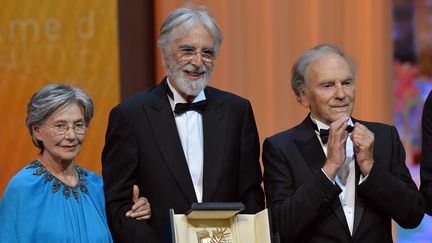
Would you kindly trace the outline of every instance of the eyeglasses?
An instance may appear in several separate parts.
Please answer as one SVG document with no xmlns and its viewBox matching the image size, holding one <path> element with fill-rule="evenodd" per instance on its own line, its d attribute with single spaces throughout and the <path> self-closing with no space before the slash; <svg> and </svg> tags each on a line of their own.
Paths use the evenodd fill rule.
<svg viewBox="0 0 432 243">
<path fill-rule="evenodd" d="M 62 135 L 66 134 L 71 128 L 77 135 L 83 135 L 85 134 L 87 129 L 87 125 L 83 122 L 79 122 L 79 123 L 74 124 L 71 126 L 65 123 L 60 123 L 53 126 L 45 123 L 48 126 L 52 128 L 54 132 L 58 135 Z"/>
<path fill-rule="evenodd" d="M 184 61 L 189 61 L 193 59 L 197 53 L 200 53 L 203 62 L 213 63 L 216 57 L 215 50 L 211 48 L 204 48 L 200 50 L 197 50 L 196 48 L 189 46 L 181 46 L 179 49 L 178 54 L 179 52 L 180 58 Z"/>
</svg>

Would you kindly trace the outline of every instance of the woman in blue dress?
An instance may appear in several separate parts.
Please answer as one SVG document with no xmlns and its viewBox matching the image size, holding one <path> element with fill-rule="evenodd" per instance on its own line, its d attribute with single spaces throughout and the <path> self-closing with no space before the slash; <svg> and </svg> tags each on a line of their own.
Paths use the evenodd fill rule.
<svg viewBox="0 0 432 243">
<path fill-rule="evenodd" d="M 32 141 L 40 150 L 38 157 L 18 173 L 10 180 L 0 204 L 0 242 L 98 242 L 112 242 L 106 219 L 104 201 L 103 182 L 101 177 L 94 173 L 78 166 L 75 159 L 79 153 L 94 110 L 92 100 L 83 90 L 73 87 L 57 84 L 51 84 L 43 88 L 34 94 L 28 104 L 26 124 L 32 137 Z M 135 203 L 127 215 L 138 220 L 144 220 L 150 218 L 150 205 L 145 198 L 138 198 L 138 189 L 135 185 L 133 199 Z"/>
</svg>

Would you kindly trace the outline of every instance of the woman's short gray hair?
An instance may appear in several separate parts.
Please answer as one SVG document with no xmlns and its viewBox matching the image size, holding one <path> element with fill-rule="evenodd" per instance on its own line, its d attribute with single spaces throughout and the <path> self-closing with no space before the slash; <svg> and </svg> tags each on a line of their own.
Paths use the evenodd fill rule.
<svg viewBox="0 0 432 243">
<path fill-rule="evenodd" d="M 344 51 L 337 47 L 333 45 L 327 44 L 321 44 L 309 50 L 302 55 L 298 59 L 293 66 L 292 71 L 291 86 L 296 96 L 297 101 L 300 102 L 300 94 L 302 90 L 305 86 L 307 80 L 307 76 L 306 74 L 308 66 L 314 61 L 323 56 L 327 54 L 332 53 L 336 54 L 344 58 L 350 67 L 353 79 L 355 80 L 356 74 L 356 67 L 354 62 Z"/>
<path fill-rule="evenodd" d="M 182 7 L 184 8 L 179 8 L 171 12 L 167 17 L 161 26 L 159 34 L 158 43 L 158 47 L 162 50 L 164 55 L 170 53 L 170 45 L 176 40 L 182 37 L 188 33 L 191 28 L 197 24 L 203 24 L 208 30 L 213 38 L 214 42 L 214 47 L 216 55 L 219 53 L 220 46 L 222 42 L 223 35 L 218 25 L 214 19 L 204 7 Z M 176 31 L 179 26 L 183 26 L 180 32 Z"/>
<path fill-rule="evenodd" d="M 33 95 L 27 105 L 27 110 L 26 125 L 32 137 L 32 140 L 36 147 L 40 148 L 42 152 L 44 148 L 42 142 L 36 139 L 35 135 L 33 134 L 32 125 L 37 124 L 41 124 L 45 121 L 55 112 L 73 103 L 80 105 L 84 113 L 84 120 L 87 126 L 89 125 L 94 113 L 94 107 L 92 99 L 86 92 L 79 88 L 61 84 L 49 84 L 38 91 Z"/>
</svg>

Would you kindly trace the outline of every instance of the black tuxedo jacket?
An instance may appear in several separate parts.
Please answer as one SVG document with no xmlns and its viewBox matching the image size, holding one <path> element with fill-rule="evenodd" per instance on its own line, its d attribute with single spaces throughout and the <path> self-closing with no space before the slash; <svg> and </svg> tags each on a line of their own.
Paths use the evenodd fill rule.
<svg viewBox="0 0 432 243">
<path fill-rule="evenodd" d="M 107 216 L 112 236 L 116 242 L 171 242 L 169 218 L 169 209 L 173 208 L 176 213 L 184 213 L 190 209 L 191 204 L 197 200 L 177 129 L 174 116 L 166 92 L 165 79 L 161 84 L 128 99 L 112 109 L 106 134 L 106 140 L 102 155 L 102 164 Z M 238 96 L 207 86 L 205 93 L 208 105 L 202 112 L 204 140 L 203 201 L 226 202 L 240 201 L 246 205 L 245 213 L 256 213 L 264 208 L 264 194 L 261 187 L 262 177 L 259 161 L 259 138 L 250 102 Z M 132 204 L 131 197 L 133 183 L 140 187 L 140 195 L 148 198 L 152 211 L 151 220 L 139 221 L 125 217 Z"/>
<path fill-rule="evenodd" d="M 375 134 L 374 155 L 374 165 L 366 181 L 358 185 L 360 171 L 356 163 L 356 191 L 353 236 L 351 236 L 338 195 L 342 192 L 339 187 L 331 182 L 321 170 L 326 158 L 320 143 L 313 129 L 311 120 L 308 115 L 303 122 L 295 127 L 266 139 L 263 146 L 264 182 L 268 205 L 271 210 L 273 219 L 273 227 L 280 236 L 281 242 L 290 243 L 334 243 L 338 242 L 383 243 L 392 242 L 391 229 L 391 219 L 395 220 L 401 227 L 412 228 L 417 226 L 423 218 L 424 208 L 424 202 L 405 164 L 405 153 L 395 127 L 377 123 L 357 121 L 366 126 Z"/>
<path fill-rule="evenodd" d="M 428 96 L 424 105 L 422 117 L 422 147 L 420 171 L 421 179 L 421 184 L 420 189 L 422 193 L 426 199 L 426 213 L 432 216 L 432 92 L 430 92 Z"/>
</svg>

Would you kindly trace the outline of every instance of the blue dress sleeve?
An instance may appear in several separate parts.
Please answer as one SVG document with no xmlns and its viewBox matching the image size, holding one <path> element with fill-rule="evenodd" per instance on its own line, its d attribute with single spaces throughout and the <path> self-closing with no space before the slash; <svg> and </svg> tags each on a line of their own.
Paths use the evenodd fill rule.
<svg viewBox="0 0 432 243">
<path fill-rule="evenodd" d="M 32 223 L 27 214 L 29 211 L 29 206 L 26 206 L 23 198 L 27 198 L 28 191 L 22 183 L 25 182 L 25 178 L 22 177 L 22 172 L 20 172 L 11 179 L 6 188 L 0 205 L 0 242 L 26 242 L 25 238 L 26 239 L 31 239 L 30 230 Z"/>
</svg>

